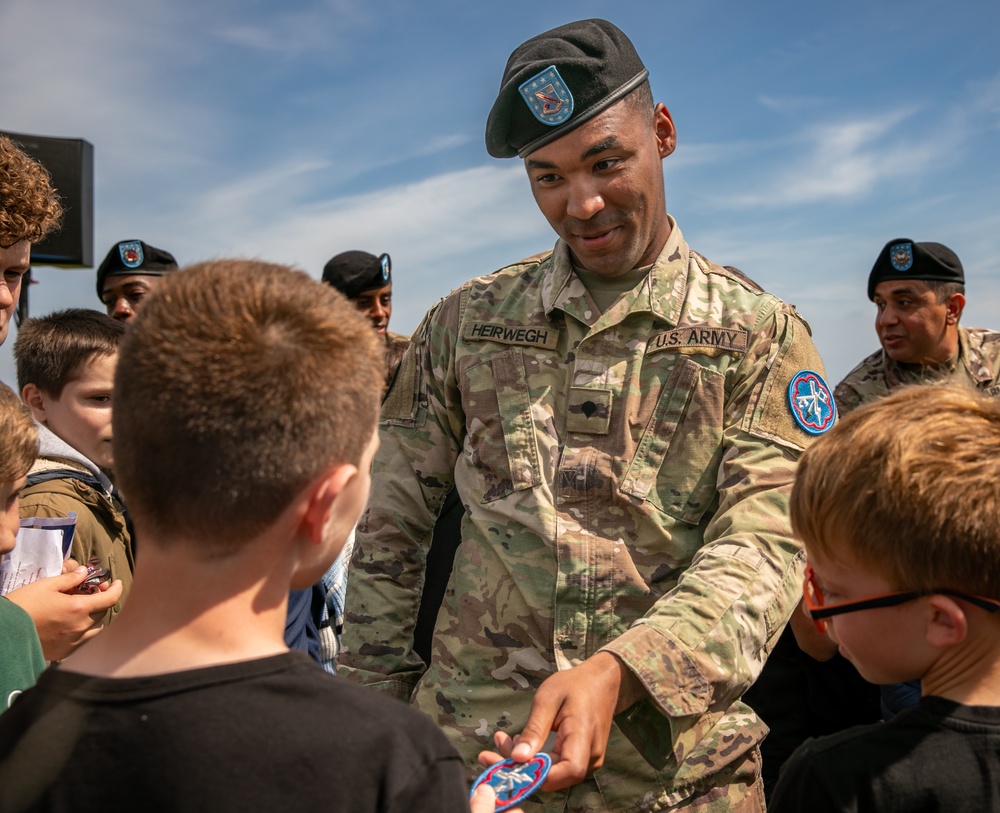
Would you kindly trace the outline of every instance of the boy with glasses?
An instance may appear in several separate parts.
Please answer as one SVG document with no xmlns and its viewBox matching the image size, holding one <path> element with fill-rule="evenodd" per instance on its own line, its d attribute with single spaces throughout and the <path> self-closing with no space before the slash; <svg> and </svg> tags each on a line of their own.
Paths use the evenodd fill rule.
<svg viewBox="0 0 1000 813">
<path fill-rule="evenodd" d="M 1000 806 L 1000 459 L 1000 404 L 961 388 L 932 386 L 904 388 L 852 413 L 802 455 L 791 500 L 792 527 L 805 544 L 809 561 L 804 586 L 804 610 L 869 681 L 882 684 L 921 679 L 924 694 L 918 706 L 881 725 L 861 726 L 804 743 L 785 764 L 768 811 L 839 811 L 994 810 Z"/>
</svg>

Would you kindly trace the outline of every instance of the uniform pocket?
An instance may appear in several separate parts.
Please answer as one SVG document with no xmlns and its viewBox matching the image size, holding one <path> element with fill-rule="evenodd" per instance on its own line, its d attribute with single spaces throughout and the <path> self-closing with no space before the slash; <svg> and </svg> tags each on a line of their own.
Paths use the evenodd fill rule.
<svg viewBox="0 0 1000 813">
<path fill-rule="evenodd" d="M 662 390 L 622 481 L 621 492 L 645 502 L 683 522 L 696 525 L 716 498 L 718 469 L 721 461 L 724 394 L 724 377 L 683 356 L 678 358 Z"/>
<path fill-rule="evenodd" d="M 512 347 L 468 368 L 462 378 L 462 399 L 466 415 L 465 454 L 482 478 L 483 485 L 481 502 L 488 503 L 518 491 L 532 488 L 540 483 L 539 458 L 531 413 L 531 401 L 520 347 Z"/>
</svg>

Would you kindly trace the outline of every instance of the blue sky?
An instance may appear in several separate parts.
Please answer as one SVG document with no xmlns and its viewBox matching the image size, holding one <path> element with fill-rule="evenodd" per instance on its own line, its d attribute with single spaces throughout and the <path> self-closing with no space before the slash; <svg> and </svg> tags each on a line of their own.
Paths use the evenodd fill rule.
<svg viewBox="0 0 1000 813">
<path fill-rule="evenodd" d="M 552 246 L 554 236 L 531 200 L 521 161 L 489 158 L 482 132 L 508 55 L 521 41 L 553 26 L 592 15 L 610 18 L 633 39 L 649 70 L 654 96 L 669 106 L 678 129 L 678 149 L 664 164 L 668 206 L 691 246 L 718 263 L 734 265 L 797 307 L 810 323 L 833 384 L 877 345 L 864 286 L 871 265 L 885 241 L 898 237 L 944 242 L 958 253 L 966 269 L 968 298 L 964 324 L 999 328 L 1000 276 L 1000 58 L 996 44 L 1000 4 L 967 0 L 815 3 L 718 0 L 598 3 L 591 0 L 487 3 L 332 0 L 87 0 L 1 0 L 0 5 L 0 75 L 5 77 L 0 130 L 86 139 L 95 146 L 95 262 L 118 240 L 138 238 L 172 251 L 182 264 L 218 256 L 253 256 L 298 265 L 317 277 L 329 256 L 349 248 L 393 255 L 394 331 L 410 333 L 429 306 L 467 279 Z M 34 315 L 69 306 L 97 307 L 93 270 L 36 268 L 30 303 Z M 0 379 L 11 382 L 10 339 L 0 352 Z"/>
</svg>

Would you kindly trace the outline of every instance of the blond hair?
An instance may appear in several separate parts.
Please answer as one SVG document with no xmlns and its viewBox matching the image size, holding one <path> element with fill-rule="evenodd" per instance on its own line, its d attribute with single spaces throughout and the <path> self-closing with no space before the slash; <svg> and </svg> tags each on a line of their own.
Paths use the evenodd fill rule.
<svg viewBox="0 0 1000 813">
<path fill-rule="evenodd" d="M 38 433 L 29 408 L 10 388 L 0 382 L 0 483 L 12 483 L 26 475 L 38 455 Z"/>
<path fill-rule="evenodd" d="M 800 459 L 790 505 L 793 530 L 811 553 L 830 558 L 845 548 L 861 565 L 881 574 L 899 589 L 947 587 L 1000 600 L 1000 402 L 958 387 L 926 385 L 903 388 L 848 415 L 809 448 Z"/>
</svg>

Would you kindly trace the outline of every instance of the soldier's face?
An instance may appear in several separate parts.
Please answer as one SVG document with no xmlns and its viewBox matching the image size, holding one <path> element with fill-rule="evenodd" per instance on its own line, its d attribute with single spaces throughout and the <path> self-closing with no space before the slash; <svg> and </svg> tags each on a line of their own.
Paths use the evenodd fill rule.
<svg viewBox="0 0 1000 813">
<path fill-rule="evenodd" d="M 391 283 L 380 288 L 363 292 L 356 297 L 353 301 L 358 309 L 367 315 L 378 333 L 382 336 L 386 333 L 392 309 L 392 288 Z"/>
<path fill-rule="evenodd" d="M 158 286 L 161 280 L 160 276 L 142 275 L 118 275 L 108 277 L 104 284 L 101 298 L 109 316 L 117 320 L 127 322 L 134 318 L 141 306 L 142 300 Z"/>
<path fill-rule="evenodd" d="M 887 280 L 875 286 L 874 296 L 877 312 L 875 327 L 881 344 L 886 354 L 896 362 L 914 364 L 930 364 L 947 361 L 953 358 L 958 349 L 957 324 L 965 298 L 960 294 L 955 294 L 939 304 L 936 293 L 924 282 L 917 280 Z"/>
<path fill-rule="evenodd" d="M 577 263 L 591 272 L 612 277 L 653 263 L 669 235 L 661 160 L 673 151 L 677 139 L 668 109 L 659 103 L 652 115 L 623 100 L 610 107 L 592 120 L 528 155 L 524 162 L 536 203 L 556 233 L 567 243 Z"/>
<path fill-rule="evenodd" d="M 0 247 L 0 272 L 4 276 L 0 282 L 0 345 L 6 339 L 11 321 L 19 300 L 22 278 L 28 269 L 30 261 L 30 243 L 26 240 L 21 240 L 8 247 Z"/>
</svg>

